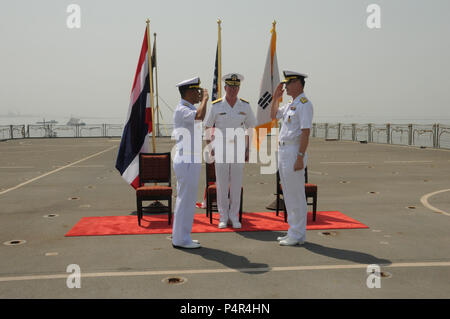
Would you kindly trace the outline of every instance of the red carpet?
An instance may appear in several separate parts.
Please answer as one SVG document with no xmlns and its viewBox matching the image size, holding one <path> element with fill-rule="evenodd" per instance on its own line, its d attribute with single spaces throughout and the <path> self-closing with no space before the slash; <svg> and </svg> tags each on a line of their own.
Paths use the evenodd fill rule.
<svg viewBox="0 0 450 319">
<path fill-rule="evenodd" d="M 116 216 L 94 217 L 84 217 L 64 236 L 90 236 L 113 235 L 152 234 L 168 234 L 172 233 L 172 225 L 168 225 L 167 213 L 164 215 L 144 215 L 141 221 L 141 226 L 138 225 L 137 216 Z M 223 229 L 218 229 L 218 213 L 213 214 L 213 224 L 211 224 L 205 214 L 195 214 L 194 222 L 192 230 L 193 233 L 247 231 L 288 231 L 288 223 L 284 222 L 284 217 L 281 212 L 277 217 L 275 212 L 269 212 L 267 213 L 243 213 L 242 229 L 234 229 L 230 227 Z M 316 213 L 316 221 L 312 222 L 312 213 L 308 212 L 307 226 L 307 230 L 338 229 L 369 228 L 369 227 L 337 211 L 321 211 Z"/>
</svg>

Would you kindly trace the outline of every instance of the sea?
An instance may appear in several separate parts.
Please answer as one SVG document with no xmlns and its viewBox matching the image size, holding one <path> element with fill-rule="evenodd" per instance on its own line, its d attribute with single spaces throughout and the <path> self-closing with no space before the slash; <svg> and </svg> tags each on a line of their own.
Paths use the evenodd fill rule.
<svg viewBox="0 0 450 319">
<path fill-rule="evenodd" d="M 440 124 L 440 129 L 437 142 L 440 148 L 445 148 L 450 149 L 450 118 L 440 117 L 428 117 L 424 118 L 412 117 L 397 117 L 385 118 L 381 117 L 347 116 L 321 116 L 319 115 L 314 117 L 313 122 L 318 124 L 323 123 L 327 123 L 334 126 L 332 126 L 328 132 L 328 138 L 333 138 L 337 134 L 336 125 L 333 125 L 338 123 L 344 124 L 359 124 L 363 126 L 370 123 L 376 125 L 384 125 L 388 123 L 394 125 L 391 138 L 391 143 L 396 144 L 407 145 L 409 141 L 407 132 L 405 132 L 405 125 L 410 124 L 415 124 L 413 145 L 420 146 L 432 147 L 434 142 L 432 130 L 433 124 Z M 101 134 L 109 134 L 111 136 L 121 136 L 123 127 L 126 121 L 125 117 L 77 117 L 81 123 L 87 124 L 82 128 L 87 128 L 78 132 L 61 129 L 56 133 L 59 137 L 92 136 L 104 136 Z M 71 117 L 45 116 L 35 116 L 15 115 L 9 114 L 4 116 L 0 116 L 0 140 L 9 138 L 10 134 L 10 130 L 4 126 L 15 125 L 23 125 L 42 124 L 43 121 L 63 126 L 67 124 Z M 160 130 L 162 136 L 171 136 L 173 127 L 173 123 L 161 123 Z M 379 133 L 374 126 L 373 142 L 378 143 L 384 143 L 386 140 L 385 133 Z M 347 129 L 342 134 L 341 138 L 345 140 L 352 140 L 352 132 Z M 33 137 L 38 137 L 45 133 L 41 130 L 31 129 L 29 134 Z M 327 137 L 323 125 L 317 128 L 317 137 Z M 97 126 L 102 124 L 111 125 L 107 132 L 109 133 L 104 133 L 102 129 Z M 89 125 L 97 127 L 97 131 L 89 129 Z M 358 132 L 358 138 L 361 138 L 360 134 L 367 134 L 367 131 L 363 132 Z M 21 136 L 19 131 L 15 131 L 16 136 Z M 402 128 L 394 127 L 396 125 L 404 127 Z"/>
<path fill-rule="evenodd" d="M 430 117 L 391 117 L 391 118 L 371 116 L 372 117 L 347 115 L 343 116 L 325 116 L 315 115 L 313 121 L 316 123 L 337 123 L 350 124 L 354 123 L 359 124 L 366 124 L 370 123 L 377 124 L 384 124 L 388 123 L 395 124 L 418 124 L 425 125 L 440 124 L 450 126 L 450 117 L 428 116 Z M 0 126 L 7 125 L 25 125 L 36 124 L 39 122 L 57 121 L 56 125 L 66 125 L 71 117 L 29 115 L 0 115 Z M 125 124 L 126 117 L 76 117 L 86 124 Z M 173 123 L 160 123 L 170 125 Z"/>
<path fill-rule="evenodd" d="M 44 122 L 56 121 L 55 125 L 66 125 L 69 121 L 71 117 L 69 116 L 65 117 L 57 116 L 43 116 L 33 115 L 27 116 L 23 115 L 19 116 L 4 115 L 0 115 L 0 126 L 5 125 L 24 125 L 39 124 L 43 124 L 40 122 Z M 86 124 L 124 124 L 126 119 L 123 117 L 75 117 Z"/>
</svg>

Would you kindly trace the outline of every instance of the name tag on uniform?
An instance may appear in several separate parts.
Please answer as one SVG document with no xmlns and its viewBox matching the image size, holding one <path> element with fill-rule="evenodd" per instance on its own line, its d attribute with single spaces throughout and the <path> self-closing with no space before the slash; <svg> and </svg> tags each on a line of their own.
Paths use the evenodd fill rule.
<svg viewBox="0 0 450 319">
<path fill-rule="evenodd" d="M 219 115 L 226 115 L 228 113 L 225 112 L 221 112 L 223 113 L 219 113 Z"/>
<path fill-rule="evenodd" d="M 294 111 L 296 110 L 296 107 L 295 106 L 291 106 L 290 109 Z"/>
<path fill-rule="evenodd" d="M 242 115 L 246 115 L 246 113 L 245 112 L 241 112 L 238 114 Z"/>
</svg>

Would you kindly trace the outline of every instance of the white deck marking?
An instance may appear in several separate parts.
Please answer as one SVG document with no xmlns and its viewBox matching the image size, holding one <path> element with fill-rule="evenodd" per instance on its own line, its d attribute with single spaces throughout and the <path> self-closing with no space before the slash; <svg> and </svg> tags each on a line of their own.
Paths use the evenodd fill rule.
<svg viewBox="0 0 450 319">
<path fill-rule="evenodd" d="M 113 149 L 117 147 L 118 146 L 113 146 L 107 149 L 91 155 L 79 160 L 69 164 L 56 169 L 39 176 L 22 183 L 17 185 L 13 187 L 0 192 L 0 196 L 11 191 L 15 190 L 19 188 L 35 181 L 42 178 L 57 172 L 64 169 L 75 165 L 79 163 L 84 161 L 102 154 Z"/>
<path fill-rule="evenodd" d="M 0 169 L 27 169 L 34 168 L 33 166 L 1 166 Z"/>
<path fill-rule="evenodd" d="M 320 162 L 320 164 L 369 164 L 369 162 Z"/>
<path fill-rule="evenodd" d="M 73 165 L 72 168 L 101 168 L 105 167 L 105 165 Z M 59 168 L 63 166 L 61 166 L 53 166 L 53 168 Z"/>
<path fill-rule="evenodd" d="M 229 273 L 250 272 L 269 272 L 292 271 L 325 270 L 350 269 L 366 269 L 369 264 L 351 264 L 349 265 L 323 265 L 301 266 L 272 267 L 250 268 L 242 268 L 202 269 L 152 271 L 122 272 L 80 273 L 82 278 L 116 277 L 147 276 L 158 276 L 190 274 L 194 275 L 199 274 Z M 64 274 L 42 275 L 14 276 L 8 277 L 0 277 L 0 282 L 24 281 L 29 280 L 39 280 L 62 279 L 66 279 L 71 273 L 66 273 Z M 416 262 L 414 263 L 394 263 L 386 265 L 381 264 L 380 267 L 393 268 L 428 267 L 450 267 L 450 262 Z"/>
<path fill-rule="evenodd" d="M 384 161 L 384 163 L 389 164 L 404 164 L 423 163 L 433 163 L 433 161 L 431 160 L 417 160 L 403 161 L 399 160 L 397 161 Z M 353 162 L 349 161 L 351 162 L 320 162 L 320 164 L 362 164 L 360 165 L 370 164 L 370 162 L 364 161 Z"/>
<path fill-rule="evenodd" d="M 430 160 L 415 160 L 407 161 L 403 161 L 397 160 L 399 161 L 384 161 L 384 163 L 431 163 L 434 161 Z"/>
<path fill-rule="evenodd" d="M 450 189 L 445 189 L 437 191 L 425 195 L 420 199 L 421 203 L 427 208 L 431 210 L 445 215 L 450 216 L 450 213 L 445 212 L 441 209 L 439 209 L 433 206 L 428 203 L 428 198 L 437 194 L 445 192 L 450 191 Z"/>
</svg>

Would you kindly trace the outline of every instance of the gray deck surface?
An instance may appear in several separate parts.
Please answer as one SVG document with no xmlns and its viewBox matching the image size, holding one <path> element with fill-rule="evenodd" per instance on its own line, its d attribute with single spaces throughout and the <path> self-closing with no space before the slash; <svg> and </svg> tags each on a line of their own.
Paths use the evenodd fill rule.
<svg viewBox="0 0 450 319">
<path fill-rule="evenodd" d="M 114 166 L 120 140 L 101 138 L 71 139 L 61 138 L 0 141 L 0 298 L 319 298 L 450 298 L 450 151 L 411 147 L 311 139 L 308 167 L 310 181 L 319 187 L 318 211 L 339 211 L 367 225 L 368 229 L 339 229 L 334 236 L 325 236 L 316 230 L 308 230 L 305 246 L 280 247 L 276 239 L 282 232 L 197 233 L 192 236 L 201 242 L 203 248 L 193 251 L 173 249 L 167 234 L 73 237 L 63 237 L 82 217 L 131 215 L 136 211 L 135 192 L 121 177 Z M 260 174 L 260 164 L 246 164 L 244 172 L 244 212 L 267 211 L 266 207 L 275 199 L 275 174 Z M 388 277 L 381 277 L 381 288 L 367 288 L 366 264 L 378 264 Z M 66 283 L 70 263 L 81 267 L 81 288 L 68 289 Z M 157 152 L 170 151 L 175 143 L 168 138 L 157 138 Z M 164 279 L 169 277 L 182 277 L 187 280 L 180 285 L 166 284 Z M 202 201 L 205 175 L 202 169 L 197 200 Z M 13 240 L 26 240 L 23 245 L 7 246 L 2 243 Z M 58 214 L 53 218 L 44 218 L 48 214 Z M 197 208 L 196 213 L 204 214 L 204 210 Z M 173 173 L 173 186 L 177 182 Z"/>
</svg>

